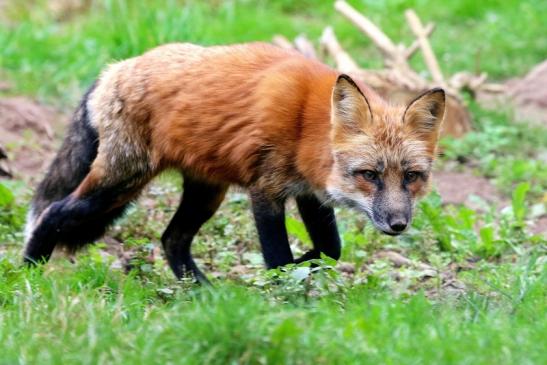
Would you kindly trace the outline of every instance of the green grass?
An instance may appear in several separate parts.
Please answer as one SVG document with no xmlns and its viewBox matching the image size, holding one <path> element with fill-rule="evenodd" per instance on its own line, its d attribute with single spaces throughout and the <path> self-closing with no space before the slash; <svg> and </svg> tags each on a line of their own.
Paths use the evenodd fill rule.
<svg viewBox="0 0 547 365">
<path fill-rule="evenodd" d="M 0 364 L 132 363 L 241 364 L 546 364 L 547 311 L 546 237 L 530 234 L 526 225 L 545 209 L 547 178 L 545 163 L 547 129 L 513 123 L 511 110 L 486 111 L 471 103 L 476 130 L 460 140 L 444 139 L 440 167 L 472 171 L 493 181 L 507 200 L 506 208 L 482 203 L 482 210 L 442 205 L 438 194 L 431 194 L 419 204 L 411 231 L 397 239 L 381 235 L 361 216 L 347 209 L 336 210 L 343 243 L 342 265 L 335 269 L 330 259 L 265 272 L 246 196 L 232 192 L 214 218 L 203 227 L 192 248 L 199 263 L 214 283 L 214 288 L 197 288 L 188 282 L 176 282 L 158 250 L 159 239 L 179 201 L 181 178 L 168 174 L 147 189 L 143 198 L 109 232 L 110 239 L 120 241 L 121 256 L 104 241 L 77 256 L 74 264 L 62 257 L 35 271 L 20 267 L 25 214 L 33 187 L 23 180 L 0 181 Z M 270 39 L 276 33 L 291 38 L 302 32 L 315 41 L 326 25 L 333 25 L 342 43 L 364 67 L 379 67 L 380 57 L 369 41 L 333 10 L 331 1 L 123 1 L 113 0 L 95 1 L 90 9 L 59 22 L 44 0 L 11 2 L 0 20 L 0 77 L 13 83 L 9 94 L 32 96 L 65 110 L 72 110 L 82 93 L 108 62 L 136 55 L 156 45 L 176 40 L 211 44 Z M 546 1 L 351 1 L 397 41 L 411 42 L 403 11 L 412 6 L 424 20 L 438 23 L 432 42 L 445 73 L 479 69 L 500 80 L 522 74 L 545 57 L 545 29 Z M 304 252 L 311 244 L 294 208 L 290 206 L 287 225 L 295 255 Z M 396 251 L 410 261 L 401 267 L 380 254 Z M 419 56 L 412 61 L 419 70 L 425 69 Z"/>
<path fill-rule="evenodd" d="M 123 241 L 122 249 L 132 256 L 130 273 L 124 273 L 117 256 L 100 244 L 79 255 L 75 265 L 60 257 L 39 270 L 28 270 L 20 266 L 20 236 L 10 234 L 19 230 L 23 211 L 17 203 L 26 199 L 20 195 L 0 195 L 0 227 L 11 227 L 13 231 L 3 230 L 0 239 L 7 243 L 0 261 L 0 337 L 3 351 L 0 363 L 24 363 L 57 364 L 72 363 L 305 364 L 367 364 L 464 363 L 483 364 L 544 363 L 546 350 L 540 345 L 547 332 L 547 322 L 544 315 L 547 301 L 544 240 L 527 235 L 520 224 L 528 209 L 524 195 L 528 185 L 520 185 L 513 202 L 515 213 L 502 217 L 489 239 L 472 228 L 477 225 L 491 228 L 493 217 L 464 208 L 443 208 L 434 194 L 421 203 L 412 231 L 400 239 L 381 236 L 351 211 L 341 209 L 338 214 L 344 245 L 342 261 L 353 265 L 355 273 L 348 276 L 332 268 L 331 259 L 320 260 L 315 268 L 303 264 L 273 271 L 264 271 L 246 200 L 233 195 L 203 228 L 194 245 L 195 254 L 214 282 L 214 288 L 197 288 L 187 282 L 176 282 L 162 257 L 149 258 L 173 207 L 167 204 L 177 196 L 179 180 L 168 176 L 155 184 L 152 190 L 163 189 L 162 194 L 148 192 L 156 201 L 154 213 L 136 205 L 111 234 Z M 310 243 L 292 209 L 288 227 L 295 251 L 301 251 Z M 413 261 L 411 266 L 398 268 L 388 261 L 374 256 L 377 251 L 395 248 Z M 244 271 L 233 275 L 230 269 L 244 264 Z M 426 261 L 435 272 L 418 266 Z M 451 279 L 464 286 L 452 288 Z M 236 245 L 246 247 L 242 256 Z"/>
<path fill-rule="evenodd" d="M 182 289 L 171 281 L 150 275 L 145 279 L 112 271 L 104 262 L 87 259 L 74 268 L 63 265 L 42 275 L 19 269 L 6 259 L 1 263 L 0 274 L 4 279 L 1 285 L 0 342 L 3 348 L 1 364 L 25 363 L 56 364 L 71 363 L 148 364 L 152 363 L 263 364 L 414 364 L 418 363 L 461 364 L 523 364 L 544 363 L 546 350 L 541 344 L 547 333 L 546 316 L 537 314 L 547 310 L 544 291 L 545 277 L 530 282 L 522 298 L 517 304 L 504 297 L 492 300 L 480 295 L 469 296 L 461 303 L 442 302 L 432 303 L 420 294 L 402 299 L 360 284 L 341 293 L 312 297 L 291 293 L 276 297 L 270 293 L 225 283 L 213 289 Z"/>
</svg>

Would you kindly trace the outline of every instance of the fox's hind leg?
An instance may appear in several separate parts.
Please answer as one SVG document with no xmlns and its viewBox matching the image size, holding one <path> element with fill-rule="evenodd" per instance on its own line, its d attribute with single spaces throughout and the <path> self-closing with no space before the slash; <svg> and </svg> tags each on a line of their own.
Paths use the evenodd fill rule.
<svg viewBox="0 0 547 365">
<path fill-rule="evenodd" d="M 223 200 L 227 189 L 227 185 L 215 185 L 202 182 L 185 176 L 184 181 L 184 187 L 182 199 L 180 205 L 162 237 L 162 242 L 165 252 L 166 257 L 170 266 L 177 278 L 181 278 L 188 274 L 193 275 L 198 282 L 205 283 L 207 282 L 205 275 L 201 272 L 195 263 L 191 255 L 191 245 L 193 238 L 200 228 L 207 220 L 213 216 Z"/>
<path fill-rule="evenodd" d="M 306 252 L 303 256 L 294 261 L 298 263 L 312 259 L 319 258 L 321 252 L 328 256 L 337 260 L 340 257 L 341 247 L 340 239 L 335 218 L 334 210 L 330 207 L 324 206 L 316 197 L 310 196 L 298 196 L 296 199 L 298 209 L 313 243 L 314 248 L 310 251 Z"/>
<path fill-rule="evenodd" d="M 123 213 L 125 206 L 130 202 L 157 171 L 158 163 L 152 156 L 149 125 L 150 112 L 142 105 L 142 93 L 145 88 L 139 86 L 129 87 L 125 72 L 131 68 L 127 61 L 108 68 L 84 97 L 60 150 L 36 192 L 28 218 L 26 246 L 24 254 L 25 261 L 31 263 L 48 260 L 56 245 L 62 245 L 73 251 L 101 236 L 112 222 Z"/>
<path fill-rule="evenodd" d="M 110 173 L 110 169 L 106 170 L 101 166 L 94 164 L 88 174 L 76 190 L 64 198 L 49 205 L 36 220 L 36 224 L 29 237 L 24 254 L 24 260 L 28 263 L 44 262 L 48 261 L 56 245 L 63 245 L 72 252 L 102 236 L 108 226 L 118 217 L 123 214 L 126 205 L 138 195 L 142 188 L 149 180 L 150 176 L 145 173 L 135 171 L 127 175 Z"/>
</svg>

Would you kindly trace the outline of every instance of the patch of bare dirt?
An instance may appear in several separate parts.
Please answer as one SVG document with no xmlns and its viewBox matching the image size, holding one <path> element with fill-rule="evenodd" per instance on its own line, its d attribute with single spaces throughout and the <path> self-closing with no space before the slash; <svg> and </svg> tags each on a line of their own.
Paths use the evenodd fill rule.
<svg viewBox="0 0 547 365">
<path fill-rule="evenodd" d="M 508 92 L 515 104 L 516 119 L 526 121 L 538 121 L 547 127 L 547 59 L 533 68 L 524 78 L 510 81 L 507 83 L 508 87 Z"/>
<path fill-rule="evenodd" d="M 464 204 L 476 209 L 480 209 L 476 205 L 470 198 L 472 196 L 477 196 L 486 202 L 499 205 L 507 204 L 507 200 L 494 186 L 489 180 L 483 177 L 475 176 L 468 172 L 454 172 L 438 171 L 433 176 L 433 182 L 440 194 L 443 202 L 447 204 Z"/>
<path fill-rule="evenodd" d="M 57 20 L 64 21 L 69 20 L 74 17 L 78 15 L 87 11 L 92 5 L 92 0 L 51 0 L 47 2 L 48 6 L 48 10 L 54 15 Z"/>
<path fill-rule="evenodd" d="M 510 79 L 504 83 L 505 88 L 505 92 L 497 94 L 487 93 L 477 93 L 477 99 L 481 105 L 490 109 L 495 109 L 499 108 L 506 109 L 507 106 L 511 106 L 514 110 L 514 116 L 515 120 L 528 123 L 533 123 L 547 127 L 547 59 L 531 69 L 524 77 Z"/>
<path fill-rule="evenodd" d="M 42 2 L 32 1 L 8 0 L 0 0 L 0 21 L 8 25 L 16 26 L 20 13 L 29 12 L 36 10 L 46 10 L 58 21 L 68 21 L 90 10 L 93 5 L 93 0 L 49 0 L 42 6 Z M 45 6 L 45 9 L 41 9 Z"/>
<path fill-rule="evenodd" d="M 40 104 L 30 99 L 21 97 L 0 98 L 0 144 L 4 149 L 7 156 L 7 166 L 15 177 L 24 178 L 32 178 L 44 171 L 55 153 L 54 127 L 60 123 L 64 118 L 57 113 L 51 108 Z"/>
<path fill-rule="evenodd" d="M 0 21 L 4 21 L 6 20 L 5 17 L 6 10 L 8 3 L 7 5 L 7 0 L 0 0 Z"/>
<path fill-rule="evenodd" d="M 531 233 L 533 234 L 540 235 L 545 235 L 547 238 L 547 216 L 542 216 L 535 220 L 531 226 L 529 228 Z"/>
<path fill-rule="evenodd" d="M 12 87 L 10 83 L 6 81 L 0 80 L 0 91 L 5 91 L 9 90 Z M 1 12 L 1 7 L 0 10 Z"/>
</svg>

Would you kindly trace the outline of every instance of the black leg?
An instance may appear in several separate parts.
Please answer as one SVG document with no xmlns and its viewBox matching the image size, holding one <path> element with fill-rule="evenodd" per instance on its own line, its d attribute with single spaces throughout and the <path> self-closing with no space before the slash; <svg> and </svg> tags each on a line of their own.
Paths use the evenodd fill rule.
<svg viewBox="0 0 547 365">
<path fill-rule="evenodd" d="M 128 202 L 138 194 L 142 185 L 128 187 L 125 183 L 108 187 L 97 187 L 81 195 L 72 194 L 63 199 L 53 203 L 42 213 L 38 224 L 33 231 L 25 249 L 24 258 L 25 262 L 32 264 L 48 261 L 56 245 L 60 244 L 70 250 L 74 251 L 88 243 L 92 242 L 103 235 L 107 227 L 117 218 L 122 215 Z"/>
<path fill-rule="evenodd" d="M 201 182 L 185 177 L 184 182 L 184 189 L 181 204 L 172 219 L 162 237 L 162 242 L 168 262 L 176 277 L 180 279 L 188 274 L 193 275 L 198 282 L 204 283 L 208 282 L 205 276 L 199 269 L 195 263 L 191 255 L 191 245 L 193 238 L 203 224 L 213 215 L 220 205 L 224 197 L 227 187 L 220 185 L 212 185 Z"/>
<path fill-rule="evenodd" d="M 261 246 L 266 266 L 269 269 L 285 265 L 294 262 L 287 235 L 285 224 L 284 201 L 272 201 L 261 192 L 256 190 L 251 190 L 252 207 Z"/>
<path fill-rule="evenodd" d="M 332 208 L 324 206 L 315 196 L 298 196 L 296 200 L 299 211 L 308 232 L 313 243 L 314 248 L 306 253 L 301 257 L 295 260 L 297 263 L 316 258 L 320 258 L 321 252 L 330 257 L 335 259 L 339 259 L 341 252 L 341 244 L 336 222 L 334 211 Z"/>
</svg>

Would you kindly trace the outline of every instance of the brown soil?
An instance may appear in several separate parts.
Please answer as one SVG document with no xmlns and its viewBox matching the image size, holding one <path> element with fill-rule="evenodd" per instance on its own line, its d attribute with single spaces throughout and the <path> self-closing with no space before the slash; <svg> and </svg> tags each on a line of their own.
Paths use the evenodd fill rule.
<svg viewBox="0 0 547 365">
<path fill-rule="evenodd" d="M 474 195 L 479 197 L 487 203 L 493 203 L 499 205 L 507 204 L 507 199 L 496 190 L 487 178 L 475 176 L 468 172 L 442 172 L 436 172 L 433 176 L 433 182 L 440 194 L 444 203 L 449 204 L 466 204 L 473 208 L 477 208 L 469 198 Z"/>
<path fill-rule="evenodd" d="M 544 235 L 545 238 L 547 238 L 547 216 L 542 216 L 532 222 L 531 226 L 529 227 L 531 233 L 539 235 Z"/>
<path fill-rule="evenodd" d="M 477 94 L 477 99 L 484 108 L 506 110 L 508 106 L 514 110 L 514 120 L 526 123 L 530 123 L 547 127 L 547 60 L 533 67 L 528 74 L 521 78 L 514 78 L 505 82 L 506 91 L 500 94 L 495 94 L 482 92 Z"/>
<path fill-rule="evenodd" d="M 57 20 L 62 21 L 66 21 L 80 14 L 86 12 L 90 8 L 92 4 L 92 0 L 49 0 L 47 4 L 48 4 L 48 10 L 54 15 Z"/>
<path fill-rule="evenodd" d="M 8 164 L 14 176 L 20 178 L 32 178 L 44 170 L 53 156 L 55 147 L 54 129 L 64 118 L 55 112 L 52 108 L 44 106 L 30 99 L 22 97 L 0 98 L 0 146 L 3 146 L 8 156 Z"/>
<path fill-rule="evenodd" d="M 538 121 L 547 127 L 547 59 L 533 68 L 524 78 L 507 82 L 510 97 L 514 100 L 516 116 L 518 120 L 535 122 Z"/>
</svg>

